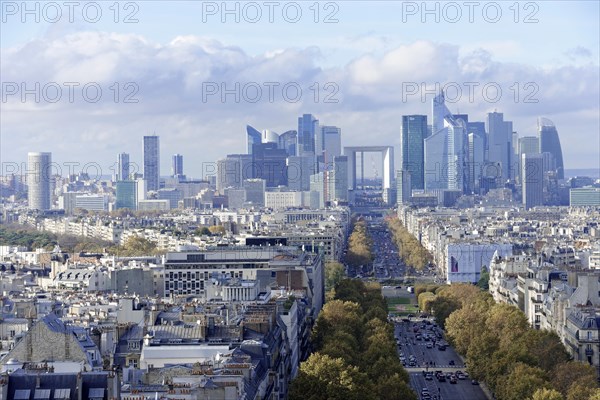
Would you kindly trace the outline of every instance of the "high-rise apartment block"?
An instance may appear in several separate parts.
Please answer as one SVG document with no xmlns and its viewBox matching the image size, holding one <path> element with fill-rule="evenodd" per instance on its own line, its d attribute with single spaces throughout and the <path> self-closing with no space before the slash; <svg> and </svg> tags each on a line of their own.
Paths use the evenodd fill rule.
<svg viewBox="0 0 600 400">
<path fill-rule="evenodd" d="M 27 174 L 28 196 L 28 208 L 43 211 L 51 209 L 51 183 L 52 179 L 51 164 L 51 153 L 47 152 L 30 152 L 28 155 Z"/>
</svg>

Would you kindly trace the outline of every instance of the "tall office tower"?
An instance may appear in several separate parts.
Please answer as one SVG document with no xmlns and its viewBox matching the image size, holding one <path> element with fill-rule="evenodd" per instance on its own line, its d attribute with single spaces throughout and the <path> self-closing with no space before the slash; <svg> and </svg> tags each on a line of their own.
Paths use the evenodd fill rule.
<svg viewBox="0 0 600 400">
<path fill-rule="evenodd" d="M 341 128 L 333 126 L 321 126 L 317 133 L 317 140 L 315 146 L 317 155 L 321 155 L 325 154 L 328 164 L 332 164 L 334 157 L 341 156 L 342 151 L 341 146 Z"/>
<path fill-rule="evenodd" d="M 401 170 L 410 172 L 412 189 L 424 190 L 424 141 L 427 136 L 427 116 L 423 115 L 409 115 L 407 116 L 402 116 L 401 136 L 400 140 L 401 152 L 401 161 L 400 159 Z"/>
<path fill-rule="evenodd" d="M 246 128 L 247 132 L 246 136 L 247 150 L 247 154 L 252 154 L 254 144 L 257 144 L 262 142 L 262 136 L 261 132 L 249 125 L 248 124 Z"/>
<path fill-rule="evenodd" d="M 539 154 L 539 138 L 532 136 L 525 136 L 527 137 L 522 137 L 518 139 L 517 150 L 517 160 L 519 163 L 519 171 L 518 182 L 522 184 L 521 171 L 521 166 L 520 166 L 523 154 Z"/>
<path fill-rule="evenodd" d="M 263 179 L 247 179 L 243 181 L 243 187 L 245 191 L 245 201 L 250 202 L 255 206 L 263 207 L 265 203 L 265 199 L 266 181 Z"/>
<path fill-rule="evenodd" d="M 445 96 L 442 90 L 439 95 L 435 96 L 432 102 L 432 121 L 431 136 L 432 136 L 445 127 L 445 120 L 448 118 L 454 119 L 451 113 L 445 104 Z"/>
<path fill-rule="evenodd" d="M 147 191 L 157 191 L 160 187 L 160 166 L 159 143 L 159 136 L 153 135 L 151 136 L 144 136 L 143 156 L 144 162 L 144 178 L 147 182 Z"/>
<path fill-rule="evenodd" d="M 412 188 L 411 177 L 412 173 L 408 170 L 402 170 L 397 171 L 396 181 L 397 187 L 397 204 L 401 205 L 410 203 L 412 194 Z"/>
<path fill-rule="evenodd" d="M 472 132 L 468 134 L 468 141 L 469 161 L 468 165 L 469 189 L 470 193 L 478 193 L 484 164 L 484 137 Z"/>
<path fill-rule="evenodd" d="M 120 153 L 118 156 L 118 160 L 117 179 L 118 181 L 129 180 L 130 168 L 129 154 L 127 153 Z"/>
<path fill-rule="evenodd" d="M 485 122 L 477 121 L 471 121 L 467 123 L 467 134 L 469 133 L 473 133 L 478 136 L 483 140 L 484 156 L 484 162 L 487 158 L 485 154 L 485 149 L 487 148 L 486 143 L 487 138 L 485 126 Z"/>
<path fill-rule="evenodd" d="M 465 158 L 469 156 L 466 152 L 466 126 L 461 119 L 456 121 L 445 105 L 443 92 L 433 99 L 433 126 L 434 130 L 431 136 L 425 139 L 424 150 L 425 175 L 424 180 L 425 190 L 429 191 L 439 189 L 465 190 Z"/>
<path fill-rule="evenodd" d="M 318 130 L 319 122 L 312 114 L 303 114 L 303 116 L 298 118 L 297 149 L 297 154 L 301 156 L 307 154 L 315 154 L 315 150 L 316 134 Z"/>
<path fill-rule="evenodd" d="M 51 165 L 51 153 L 47 152 L 28 152 L 27 174 L 28 196 L 28 208 L 43 211 L 51 209 L 51 182 L 52 178 Z"/>
<path fill-rule="evenodd" d="M 172 156 L 172 176 L 176 177 L 180 177 L 184 175 L 183 172 L 183 156 L 180 154 L 176 154 Z"/>
<path fill-rule="evenodd" d="M 267 187 L 276 187 L 282 185 L 287 185 L 288 180 L 287 177 L 286 165 L 287 153 L 285 150 L 278 148 L 278 144 L 274 143 L 261 143 L 253 146 L 252 161 L 252 166 L 254 167 L 253 178 L 265 179 Z"/>
<path fill-rule="evenodd" d="M 294 156 L 298 153 L 296 151 L 297 135 L 297 131 L 293 130 L 289 130 L 279 135 L 279 148 L 285 150 L 289 156 Z"/>
<path fill-rule="evenodd" d="M 520 158 L 519 151 L 519 137 L 517 132 L 513 130 L 512 134 L 511 145 L 512 143 L 511 154 L 511 162 L 513 165 L 513 174 L 512 179 L 516 178 L 520 173 L 520 169 L 519 156 Z"/>
<path fill-rule="evenodd" d="M 543 189 L 544 180 L 543 173 L 543 158 L 541 154 L 523 154 L 521 164 L 522 190 L 522 203 L 526 209 L 529 209 L 536 206 L 543 205 L 544 194 Z"/>
<path fill-rule="evenodd" d="M 288 189 L 296 191 L 310 191 L 310 176 L 315 174 L 316 170 L 314 160 L 314 156 L 310 155 L 303 156 L 289 156 L 287 159 L 287 167 Z"/>
<path fill-rule="evenodd" d="M 318 208 L 324 208 L 327 200 L 325 196 L 324 181 L 324 172 L 320 172 L 314 174 L 310 176 L 310 192 L 318 192 Z"/>
<path fill-rule="evenodd" d="M 540 117 L 538 120 L 538 131 L 540 147 L 540 153 L 547 152 L 551 153 L 553 155 L 556 165 L 557 179 L 564 179 L 564 168 L 562 152 L 559 136 L 556 128 L 553 122 L 546 118 Z"/>
<path fill-rule="evenodd" d="M 249 154 L 230 154 L 225 158 L 217 161 L 217 166 L 216 189 L 219 194 L 225 194 L 224 190 L 230 187 L 237 188 L 241 188 L 243 184 L 243 180 L 254 178 L 253 155 Z"/>
<path fill-rule="evenodd" d="M 326 171 L 327 191 L 327 196 L 330 201 L 348 201 L 348 156 L 339 156 L 333 157 L 332 169 Z"/>
<path fill-rule="evenodd" d="M 316 137 L 315 150 L 316 151 L 317 171 L 328 170 L 333 170 L 333 161 L 335 157 L 341 156 L 341 129 L 334 126 L 323 126 L 318 129 Z"/>
<path fill-rule="evenodd" d="M 488 136 L 488 162 L 499 164 L 500 168 L 498 177 L 503 183 L 511 177 L 511 164 L 512 142 L 512 134 L 513 130 L 511 121 L 504 121 L 502 113 L 493 112 L 488 114 L 487 120 Z"/>
</svg>

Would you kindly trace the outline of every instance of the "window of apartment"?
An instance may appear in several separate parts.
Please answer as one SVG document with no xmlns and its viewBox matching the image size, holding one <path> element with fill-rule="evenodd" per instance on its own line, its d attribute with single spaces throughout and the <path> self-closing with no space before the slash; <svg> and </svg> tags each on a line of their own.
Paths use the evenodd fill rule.
<svg viewBox="0 0 600 400">
<path fill-rule="evenodd" d="M 587 333 L 587 339 L 590 340 L 592 339 L 592 333 L 593 332 L 589 331 Z"/>
<path fill-rule="evenodd" d="M 130 359 L 128 364 L 130 368 L 131 367 L 136 368 L 138 367 L 138 363 L 136 359 Z"/>
</svg>

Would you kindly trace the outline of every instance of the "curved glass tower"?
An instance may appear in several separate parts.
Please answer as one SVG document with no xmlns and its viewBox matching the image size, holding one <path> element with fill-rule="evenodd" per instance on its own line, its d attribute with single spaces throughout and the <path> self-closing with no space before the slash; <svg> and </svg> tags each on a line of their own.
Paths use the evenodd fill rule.
<svg viewBox="0 0 600 400">
<path fill-rule="evenodd" d="M 262 142 L 262 136 L 261 132 L 249 125 L 248 124 L 246 128 L 247 130 L 247 134 L 246 138 L 247 144 L 247 154 L 252 154 L 253 145 L 258 144 Z"/>
<path fill-rule="evenodd" d="M 540 153 L 548 152 L 553 155 L 558 179 L 564 179 L 564 169 L 562 151 L 559 136 L 556 128 L 553 122 L 546 118 L 540 117 L 538 120 L 538 129 L 540 148 Z"/>
</svg>

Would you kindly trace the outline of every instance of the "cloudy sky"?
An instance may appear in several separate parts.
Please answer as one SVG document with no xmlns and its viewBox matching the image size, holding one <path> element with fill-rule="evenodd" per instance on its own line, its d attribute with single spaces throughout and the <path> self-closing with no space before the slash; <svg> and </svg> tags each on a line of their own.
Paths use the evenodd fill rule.
<svg viewBox="0 0 600 400">
<path fill-rule="evenodd" d="M 600 56 L 599 3 L 595 1 L 481 2 L 428 2 L 425 10 L 422 2 L 381 1 L 293 2 L 206 2 L 196 1 L 76 2 L 70 7 L 61 2 L 29 2 L 26 11 L 22 2 L 1 1 L 0 61 L 2 86 L 0 154 L 4 171 L 26 160 L 27 151 L 51 151 L 56 163 L 98 163 L 107 175 L 119 152 L 129 152 L 134 163 L 142 160 L 142 135 L 155 133 L 161 137 L 161 175 L 169 175 L 171 154 L 183 154 L 186 175 L 200 177 L 208 164 L 226 154 L 245 152 L 245 124 L 278 132 L 297 128 L 297 116 L 311 112 L 324 124 L 342 127 L 343 145 L 394 145 L 398 150 L 401 115 L 430 114 L 433 91 L 445 86 L 450 110 L 469 114 L 470 120 L 485 120 L 487 111 L 503 112 L 520 136 L 535 135 L 537 116 L 544 116 L 555 122 L 560 135 L 566 168 L 600 168 Z"/>
</svg>

